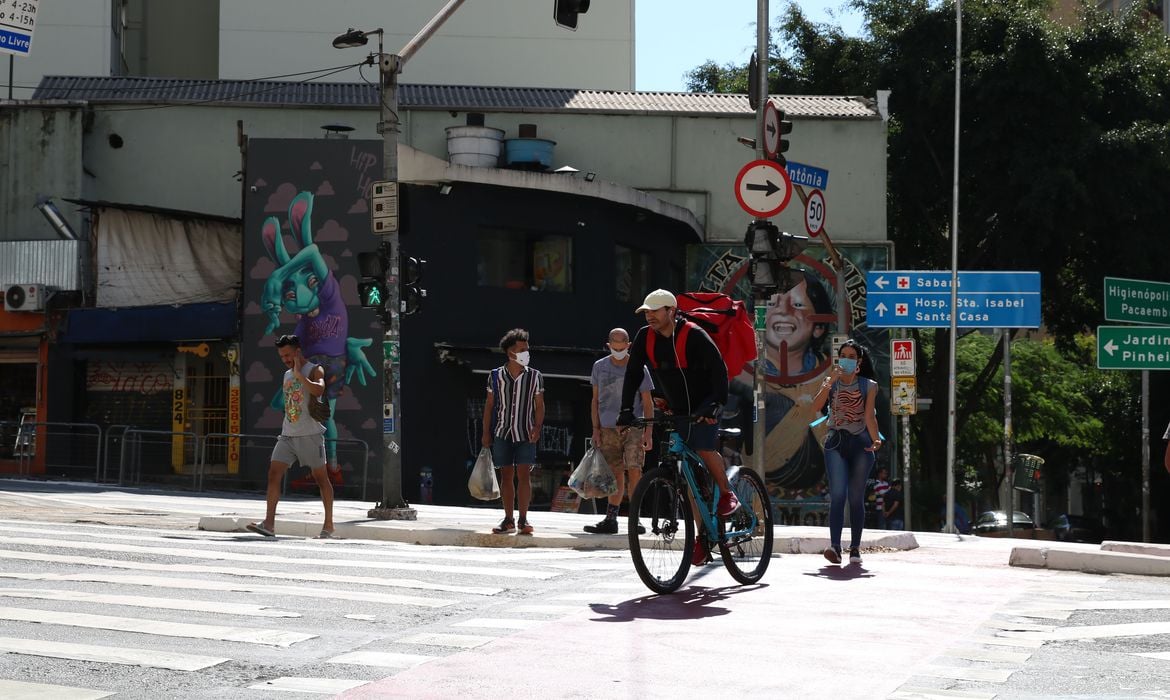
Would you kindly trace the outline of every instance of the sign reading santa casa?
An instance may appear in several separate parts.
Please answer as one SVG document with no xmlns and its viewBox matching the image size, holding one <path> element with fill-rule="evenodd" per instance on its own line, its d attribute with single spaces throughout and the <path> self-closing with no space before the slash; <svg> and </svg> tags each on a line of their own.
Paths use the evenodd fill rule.
<svg viewBox="0 0 1170 700">
<path fill-rule="evenodd" d="M 945 327 L 950 326 L 952 274 L 948 271 L 872 271 L 867 274 L 867 322 L 870 327 Z M 1038 328 L 1041 320 L 1039 272 L 959 271 L 958 276 L 957 313 L 956 326 L 968 328 Z"/>
</svg>

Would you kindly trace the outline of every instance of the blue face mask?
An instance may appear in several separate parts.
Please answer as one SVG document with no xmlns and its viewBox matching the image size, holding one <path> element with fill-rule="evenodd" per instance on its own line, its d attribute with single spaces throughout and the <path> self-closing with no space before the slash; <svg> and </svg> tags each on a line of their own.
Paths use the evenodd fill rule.
<svg viewBox="0 0 1170 700">
<path fill-rule="evenodd" d="M 858 360 L 854 358 L 842 357 L 838 359 L 838 364 L 846 374 L 852 374 L 857 370 Z"/>
</svg>

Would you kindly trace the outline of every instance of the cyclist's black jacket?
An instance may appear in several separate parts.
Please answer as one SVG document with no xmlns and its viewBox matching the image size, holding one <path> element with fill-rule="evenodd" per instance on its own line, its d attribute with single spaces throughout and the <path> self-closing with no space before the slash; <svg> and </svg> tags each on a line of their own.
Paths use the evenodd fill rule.
<svg viewBox="0 0 1170 700">
<path fill-rule="evenodd" d="M 685 349 L 686 369 L 679 369 L 676 357 L 676 339 L 683 321 L 675 319 L 675 334 L 668 338 L 659 334 L 655 341 L 655 358 L 658 365 L 657 370 L 647 361 L 646 346 L 647 334 L 656 332 L 645 326 L 638 331 L 630 346 L 630 360 L 626 368 L 622 394 L 621 410 L 632 410 L 634 398 L 643 376 L 643 366 L 649 368 L 657 391 L 664 395 L 672 413 L 676 415 L 690 415 L 697 409 L 712 404 L 723 406 L 728 399 L 728 379 L 726 366 L 714 342 L 702 328 L 695 326 L 688 332 Z"/>
</svg>

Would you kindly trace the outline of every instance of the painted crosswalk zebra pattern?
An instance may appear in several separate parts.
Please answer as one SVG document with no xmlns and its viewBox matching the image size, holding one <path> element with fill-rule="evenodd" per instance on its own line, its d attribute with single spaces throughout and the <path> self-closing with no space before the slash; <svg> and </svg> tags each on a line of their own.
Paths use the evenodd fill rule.
<svg viewBox="0 0 1170 700">
<path fill-rule="evenodd" d="M 557 588 L 570 570 L 596 579 L 590 585 L 613 586 L 618 567 L 632 576 L 623 554 L 546 550 L 483 550 L 351 541 L 263 540 L 255 536 L 103 526 L 0 520 L 0 697 L 8 698 L 253 697 L 259 690 L 335 694 L 454 653 L 478 647 L 519 631 L 533 629 L 584 608 L 579 588 Z M 620 589 L 601 589 L 588 600 L 621 595 Z M 132 666 L 136 673 L 116 672 Z"/>
</svg>

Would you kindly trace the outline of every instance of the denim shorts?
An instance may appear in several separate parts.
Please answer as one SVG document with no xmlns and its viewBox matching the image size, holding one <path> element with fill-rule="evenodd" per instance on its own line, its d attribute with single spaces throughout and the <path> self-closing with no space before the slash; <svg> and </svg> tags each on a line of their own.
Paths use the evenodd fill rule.
<svg viewBox="0 0 1170 700">
<path fill-rule="evenodd" d="M 688 447 L 697 452 L 704 451 L 716 451 L 718 447 L 718 425 L 713 423 L 691 422 L 690 418 L 678 418 L 675 424 L 675 429 Z"/>
<path fill-rule="evenodd" d="M 528 441 L 516 441 L 494 435 L 491 448 L 493 463 L 496 468 L 526 465 L 531 465 L 535 462 L 536 454 L 536 444 Z"/>
</svg>

